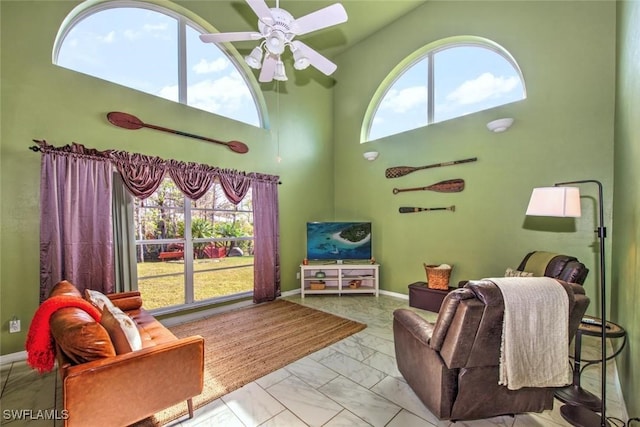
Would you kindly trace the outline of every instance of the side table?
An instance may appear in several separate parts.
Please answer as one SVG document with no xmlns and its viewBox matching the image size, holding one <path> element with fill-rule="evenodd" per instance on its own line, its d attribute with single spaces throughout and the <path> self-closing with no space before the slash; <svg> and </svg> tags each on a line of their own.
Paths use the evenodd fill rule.
<svg viewBox="0 0 640 427">
<path fill-rule="evenodd" d="M 582 405 L 594 412 L 601 412 L 602 402 L 600 398 L 585 390 L 580 385 L 580 378 L 583 370 L 592 364 L 601 363 L 601 359 L 592 360 L 586 359 L 581 359 L 582 336 L 602 337 L 602 323 L 601 319 L 590 316 L 584 316 L 576 332 L 574 349 L 573 384 L 559 389 L 555 393 L 556 398 L 565 403 L 570 403 Z M 614 358 L 622 351 L 626 343 L 627 337 L 626 332 L 620 325 L 607 321 L 605 333 L 608 339 L 614 339 L 623 338 L 622 342 L 617 349 L 610 355 L 605 358 L 605 362 Z M 603 365 L 602 369 L 607 369 Z M 580 365 L 584 362 L 584 366 Z"/>
<path fill-rule="evenodd" d="M 447 294 L 457 288 L 450 287 L 446 290 L 432 289 L 428 287 L 426 282 L 416 282 L 409 285 L 409 304 L 410 306 L 433 312 L 439 312 L 442 303 Z"/>
</svg>

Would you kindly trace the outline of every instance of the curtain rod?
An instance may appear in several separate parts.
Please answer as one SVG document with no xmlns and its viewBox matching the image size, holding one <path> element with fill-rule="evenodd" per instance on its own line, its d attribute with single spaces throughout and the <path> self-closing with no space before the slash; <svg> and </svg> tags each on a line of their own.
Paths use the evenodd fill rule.
<svg viewBox="0 0 640 427">
<path fill-rule="evenodd" d="M 31 145 L 33 146 L 29 146 L 28 149 L 34 152 L 44 152 L 44 151 L 40 146 L 36 145 Z M 40 140 L 39 140 L 33 139 L 34 140 L 32 141 L 37 143 L 42 141 Z M 278 181 L 278 185 L 282 185 L 282 181 Z"/>
</svg>

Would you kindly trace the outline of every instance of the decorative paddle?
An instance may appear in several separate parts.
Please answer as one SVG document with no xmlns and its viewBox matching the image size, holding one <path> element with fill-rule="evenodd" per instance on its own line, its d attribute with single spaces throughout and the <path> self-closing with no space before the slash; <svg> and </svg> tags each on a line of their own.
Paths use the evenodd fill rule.
<svg viewBox="0 0 640 427">
<path fill-rule="evenodd" d="M 455 212 L 455 205 L 451 205 L 453 206 L 445 207 L 428 208 L 412 207 L 400 207 L 399 210 L 400 213 L 410 213 L 428 211 L 435 211 L 446 210 L 450 211 Z"/>
<path fill-rule="evenodd" d="M 462 179 L 452 179 L 439 182 L 428 186 L 422 187 L 418 187 L 402 189 L 394 188 L 393 190 L 393 194 L 397 194 L 401 192 L 415 191 L 422 190 L 440 192 L 448 193 L 459 192 L 463 191 L 466 182 Z"/>
<path fill-rule="evenodd" d="M 385 174 L 385 178 L 396 178 L 401 177 L 413 172 L 424 169 L 446 166 L 454 165 L 464 163 L 473 162 L 477 160 L 477 157 L 453 161 L 434 164 L 418 167 L 413 167 L 403 166 L 393 167 L 386 169 Z"/>
<path fill-rule="evenodd" d="M 243 154 L 249 151 L 247 145 L 239 141 L 233 141 L 225 142 L 185 132 L 145 123 L 135 116 L 122 112 L 109 112 L 107 115 L 109 122 L 116 126 L 127 129 L 136 130 L 144 127 L 183 136 L 202 140 L 228 146 L 234 152 Z"/>
</svg>

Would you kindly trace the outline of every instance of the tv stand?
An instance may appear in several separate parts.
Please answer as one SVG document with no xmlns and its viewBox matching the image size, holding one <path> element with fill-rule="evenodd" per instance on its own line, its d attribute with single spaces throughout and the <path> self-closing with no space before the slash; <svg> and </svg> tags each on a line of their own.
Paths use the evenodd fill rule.
<svg viewBox="0 0 640 427">
<path fill-rule="evenodd" d="M 308 294 L 372 294 L 377 297 L 379 294 L 379 264 L 353 264 L 349 263 L 337 264 L 320 264 L 300 265 L 301 297 L 303 298 Z M 349 287 L 351 281 L 360 281 L 359 287 Z M 323 272 L 326 277 L 316 277 L 317 272 Z"/>
</svg>

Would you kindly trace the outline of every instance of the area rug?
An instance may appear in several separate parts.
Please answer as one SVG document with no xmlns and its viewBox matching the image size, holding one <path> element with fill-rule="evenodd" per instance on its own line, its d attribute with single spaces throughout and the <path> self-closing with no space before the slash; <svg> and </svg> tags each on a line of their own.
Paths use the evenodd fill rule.
<svg viewBox="0 0 640 427">
<path fill-rule="evenodd" d="M 170 329 L 178 338 L 196 335 L 204 336 L 205 343 L 205 359 L 204 388 L 202 394 L 193 398 L 194 408 L 198 408 L 269 373 L 366 328 L 365 324 L 360 323 L 284 300 L 276 300 L 216 315 L 200 320 L 170 327 Z M 136 424 L 136 426 L 158 426 L 166 424 L 187 414 L 187 404 L 183 402 L 157 414 L 153 417 Z"/>
</svg>

